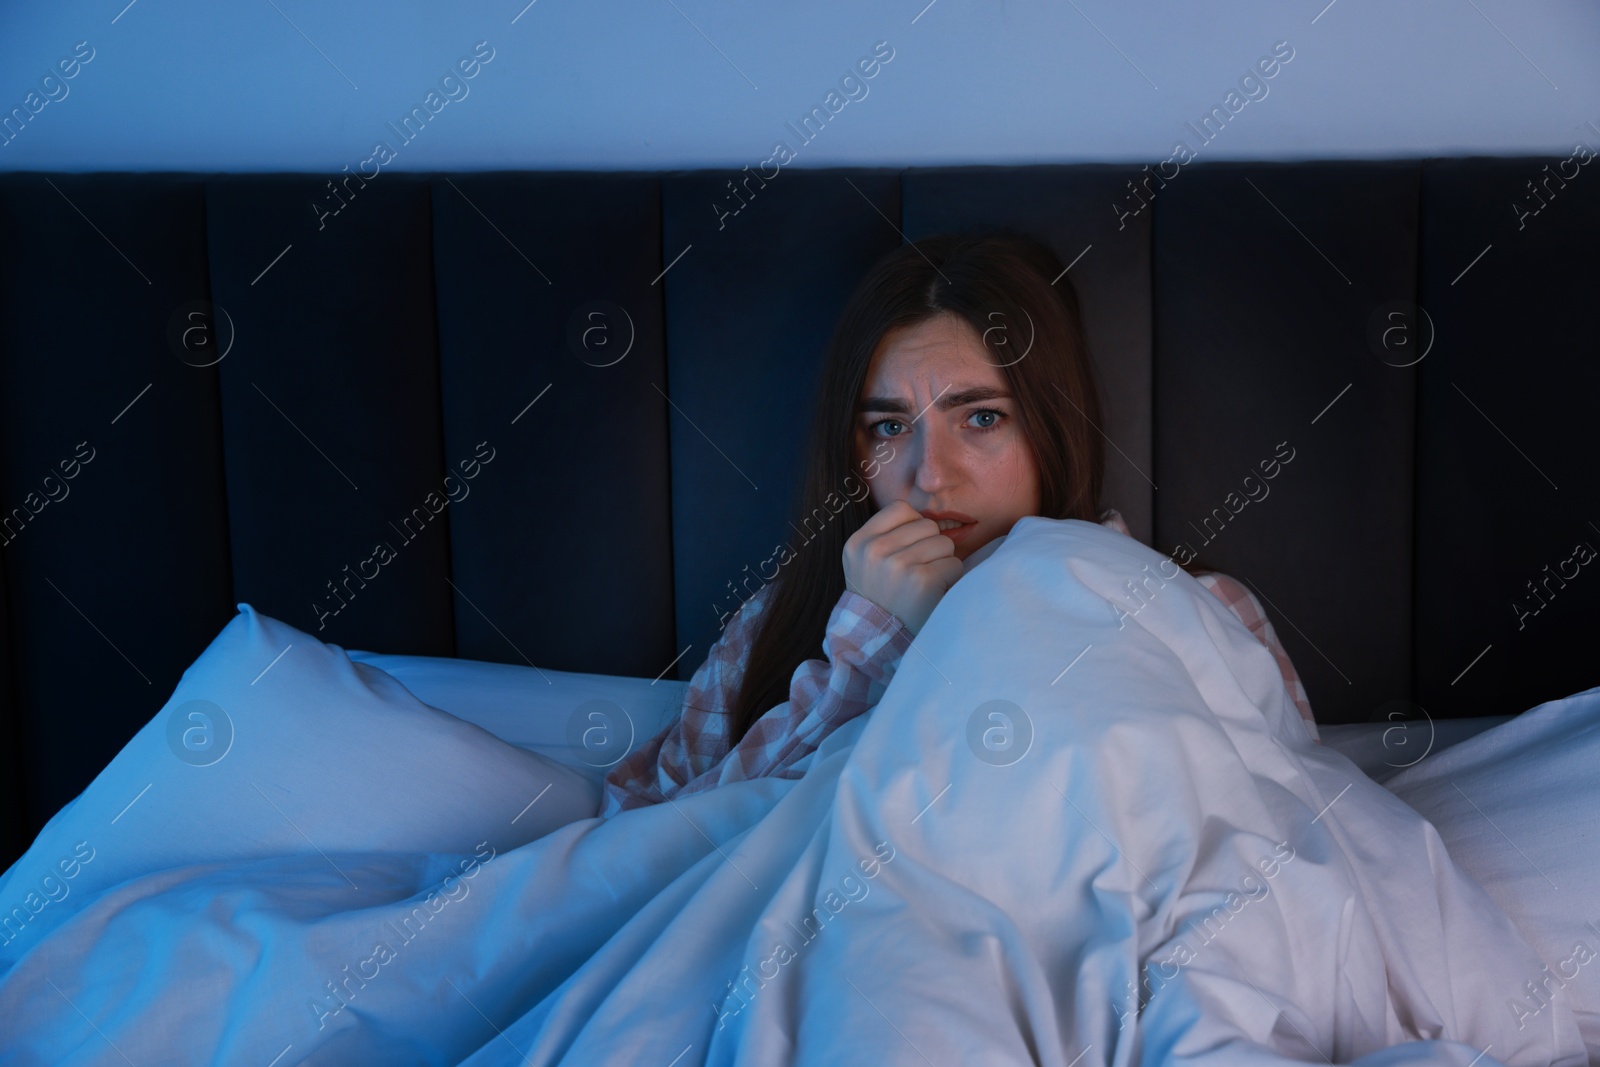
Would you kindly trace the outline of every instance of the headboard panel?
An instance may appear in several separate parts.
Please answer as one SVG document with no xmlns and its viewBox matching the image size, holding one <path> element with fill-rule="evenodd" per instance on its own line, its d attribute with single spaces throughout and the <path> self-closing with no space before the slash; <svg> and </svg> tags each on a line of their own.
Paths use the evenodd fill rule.
<svg viewBox="0 0 1600 1067">
<path fill-rule="evenodd" d="M 1247 582 L 1267 606 L 1319 714 L 1364 719 L 1390 699 L 1410 699 L 1414 390 L 1418 369 L 1388 366 L 1370 349 L 1366 335 L 1374 312 L 1392 301 L 1416 301 L 1418 170 L 1413 164 L 1332 163 L 1321 166 L 1220 164 L 1173 182 L 1156 203 L 1156 398 L 1158 496 L 1156 544 L 1167 552 L 1187 543 L 1208 563 Z"/>
<path fill-rule="evenodd" d="M 305 175 L 0 175 L 0 738 L 0 781 L 14 856 L 152 714 L 241 600 L 343 647 L 500 660 L 559 669 L 687 678 L 700 663 L 737 588 L 754 589 L 778 542 L 805 543 L 789 522 L 823 349 L 845 296 L 873 260 L 902 241 L 946 229 L 1002 225 L 1038 232 L 1070 266 L 1107 396 L 1107 496 L 1140 537 L 1171 553 L 1182 540 L 1259 591 L 1324 723 L 1383 719 L 1398 706 L 1439 717 L 1507 713 L 1592 685 L 1600 578 L 1569 562 L 1564 586 L 1549 580 L 1581 539 L 1600 547 L 1597 479 L 1584 421 L 1600 383 L 1593 318 L 1600 183 L 1570 179 L 1535 217 L 1516 217 L 1543 160 L 1485 159 L 1394 163 L 1190 164 L 1161 185 L 1151 171 L 1120 165 L 782 172 L 762 183 L 751 172 L 388 174 L 366 182 Z M 1519 620 L 1513 605 L 1535 578 L 1549 582 L 1548 606 Z M 1246 476 L 1277 459 L 1267 496 L 1245 504 Z"/>
<path fill-rule="evenodd" d="M 405 175 L 399 182 L 374 182 L 320 231 L 296 233 L 307 210 L 298 178 L 234 177 L 210 181 L 206 197 L 212 299 L 234 325 L 233 348 L 214 369 L 220 390 L 234 589 L 276 590 L 277 610 L 256 606 L 318 635 L 362 634 L 363 639 L 417 653 L 449 655 L 454 652 L 453 596 L 440 576 L 449 572 L 449 537 L 418 537 L 408 544 L 393 526 L 442 484 L 446 459 L 442 441 L 437 318 L 433 300 L 430 185 Z M 408 566 L 383 566 L 369 583 L 358 571 L 378 539 L 391 542 Z"/>
<path fill-rule="evenodd" d="M 661 214 L 655 177 L 607 174 L 489 174 L 457 176 L 434 181 L 435 252 L 445 424 L 445 461 L 456 473 L 486 440 L 496 456 L 468 485 L 472 495 L 447 508 L 455 595 L 440 575 L 433 579 L 454 597 L 458 656 L 654 678 L 676 655 L 673 619 L 673 555 L 667 406 L 655 386 L 668 390 L 661 287 Z"/>
<path fill-rule="evenodd" d="M 1457 716 L 1501 713 L 1600 684 L 1600 449 L 1595 442 L 1600 365 L 1600 182 L 1579 169 L 1593 154 L 1581 159 L 1443 160 L 1424 168 L 1420 300 L 1438 328 L 1437 355 L 1423 362 L 1417 417 L 1416 638 L 1415 699 L 1430 709 L 1449 707 Z"/>
<path fill-rule="evenodd" d="M 0 556 L 10 636 L 3 653 L 11 682 L 0 694 L 4 747 L 0 781 L 17 794 L 2 820 L 14 858 L 53 812 L 73 798 L 168 697 L 182 672 L 229 618 L 233 580 L 225 495 L 223 434 L 216 373 L 187 367 L 166 346 L 172 312 L 209 291 L 204 183 L 195 177 L 19 174 L 0 178 L 0 468 Z"/>
</svg>

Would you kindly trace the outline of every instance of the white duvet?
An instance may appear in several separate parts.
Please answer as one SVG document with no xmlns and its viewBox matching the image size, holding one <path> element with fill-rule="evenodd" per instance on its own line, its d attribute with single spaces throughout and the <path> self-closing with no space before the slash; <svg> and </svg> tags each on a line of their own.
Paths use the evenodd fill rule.
<svg viewBox="0 0 1600 1067">
<path fill-rule="evenodd" d="M 529 842 L 457 853 L 411 852 L 403 829 L 383 829 L 360 849 L 279 848 L 279 854 L 219 861 L 215 844 L 186 863 L 183 838 L 166 844 L 162 869 L 64 898 L 26 945 L 0 955 L 0 1064 L 506 1064 L 1136 1064 L 1584 1064 L 1584 1049 L 1571 1009 L 1559 998 L 1533 1019 L 1508 1007 L 1545 965 L 1501 911 L 1453 865 L 1433 827 L 1337 753 L 1309 741 L 1270 654 L 1205 590 L 1141 544 L 1095 524 L 1028 518 L 943 598 L 876 708 L 833 733 L 800 781 L 756 780 L 612 818 L 572 820 Z M 47 826 L 29 856 L 63 854 L 103 831 L 81 801 Z M 251 816 L 229 808 L 209 813 L 215 835 L 251 835 Z M 412 770 L 407 791 L 422 797 L 453 785 Z"/>
</svg>

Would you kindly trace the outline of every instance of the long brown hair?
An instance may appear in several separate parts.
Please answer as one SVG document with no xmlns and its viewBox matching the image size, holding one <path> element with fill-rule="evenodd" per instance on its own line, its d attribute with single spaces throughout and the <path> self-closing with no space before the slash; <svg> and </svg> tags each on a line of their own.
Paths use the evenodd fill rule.
<svg viewBox="0 0 1600 1067">
<path fill-rule="evenodd" d="M 840 500 L 840 486 L 861 480 L 854 470 L 856 406 L 874 355 L 885 334 L 947 312 L 960 316 L 981 337 L 1009 386 L 1038 471 L 1041 516 L 1098 522 L 1105 455 L 1099 387 L 1082 327 L 1078 297 L 1056 254 L 1029 236 L 1007 231 L 976 235 L 939 235 L 904 245 L 880 259 L 855 288 L 834 329 L 814 408 L 806 477 L 800 488 L 798 520 L 819 519 L 820 532 L 789 560 L 753 642 L 732 711 L 731 743 L 736 744 L 765 711 L 787 700 L 793 673 L 805 660 L 821 656 L 827 620 L 845 588 L 842 561 L 844 543 L 875 510 L 869 494 L 847 498 L 842 509 L 825 507 L 826 499 Z"/>
</svg>

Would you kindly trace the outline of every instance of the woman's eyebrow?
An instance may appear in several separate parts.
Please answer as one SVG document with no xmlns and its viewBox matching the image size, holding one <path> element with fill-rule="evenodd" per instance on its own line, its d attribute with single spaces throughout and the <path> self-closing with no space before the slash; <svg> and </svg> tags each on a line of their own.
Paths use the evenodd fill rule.
<svg viewBox="0 0 1600 1067">
<path fill-rule="evenodd" d="M 999 399 L 1012 399 L 1011 394 L 1003 388 L 981 385 L 965 387 L 955 392 L 944 392 L 936 401 L 937 408 L 942 411 L 975 402 Z M 857 414 L 870 412 L 881 413 L 911 414 L 910 404 L 902 398 L 878 396 L 870 396 L 862 399 L 857 408 Z"/>
</svg>

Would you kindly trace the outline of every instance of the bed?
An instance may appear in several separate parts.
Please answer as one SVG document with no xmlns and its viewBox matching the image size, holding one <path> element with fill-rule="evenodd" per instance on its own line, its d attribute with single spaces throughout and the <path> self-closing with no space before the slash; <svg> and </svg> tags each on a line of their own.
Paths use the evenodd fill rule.
<svg viewBox="0 0 1600 1067">
<path fill-rule="evenodd" d="M 834 1036 L 796 1023 L 829 974 L 856 975 L 861 997 L 833 1029 L 888 1057 L 923 1061 L 879 1014 L 902 987 L 821 938 L 773 995 L 727 996 L 772 957 L 746 942 L 700 945 L 674 914 L 713 915 L 743 847 L 815 891 L 855 879 L 875 892 L 836 913 L 854 932 L 895 898 L 939 908 L 910 892 L 932 855 L 830 850 L 818 828 L 851 787 L 857 830 L 896 779 L 877 710 L 795 782 L 754 783 L 684 812 L 664 806 L 636 849 L 660 861 L 640 880 L 587 817 L 607 762 L 660 727 L 735 600 L 787 530 L 805 405 L 764 399 L 808 396 L 833 314 L 866 266 L 907 237 L 1007 225 L 1042 235 L 1070 267 L 1107 396 L 1107 493 L 1141 544 L 1166 553 L 1184 541 L 1258 593 L 1305 681 L 1326 745 L 1294 760 L 1351 759 L 1374 812 L 1391 796 L 1430 820 L 1455 872 L 1481 888 L 1496 944 L 1529 966 L 1498 1009 L 1514 1035 L 1544 1032 L 1551 1062 L 1580 1062 L 1594 1031 L 1580 940 L 1594 946 L 1588 756 L 1599 587 L 1581 561 L 1600 475 L 1572 439 L 1600 382 L 1589 306 L 1600 193 L 1574 182 L 1550 217 L 1520 227 L 1504 205 L 1541 161 L 1476 158 L 1191 165 L 1136 217 L 1114 212 L 1140 168 L 1116 165 L 794 172 L 735 219 L 714 217 L 727 173 L 386 174 L 335 219 L 315 218 L 326 175 L 8 174 L 0 177 L 0 578 L 0 792 L 7 843 L 8 969 L 98 953 L 148 953 L 138 938 L 181 915 L 254 917 L 241 925 L 198 922 L 151 991 L 207 981 L 268 1006 L 238 1016 L 113 989 L 81 998 L 84 971 L 5 972 L 0 999 L 39 1018 L 92 1019 L 64 1052 L 42 1020 L 14 1061 L 113 1059 L 138 1018 L 168 1020 L 142 1051 L 290 1063 L 615 1059 L 823 1058 Z M 948 1042 L 1016 1034 L 1015 1059 L 1090 1064 L 1116 1045 L 1111 993 L 1083 1016 L 1112 1026 L 1091 1052 L 1043 1029 L 1051 983 L 1013 968 L 1021 943 L 988 914 L 944 963 L 1023 977 L 994 1009 L 1016 1024 L 989 1029 L 947 1003 Z M 460 938 L 450 952 L 407 941 L 400 968 L 331 946 L 358 885 L 379 909 L 420 892 L 440 925 L 496 901 L 498 937 L 539 911 L 572 916 L 572 934 L 537 946 Z M 727 977 L 704 1017 L 746 1037 L 644 1046 L 648 1005 L 619 991 L 713 949 L 687 971 Z M 1232 1023 L 1289 1057 L 1295 1026 L 1270 1013 Z M 1213 993 L 1173 983 L 1154 1017 L 1177 1021 Z M 1250 660 L 1215 619 L 1186 601 L 1221 661 Z M 1296 456 L 1258 499 L 1243 480 L 1281 446 Z M 1304 1059 L 1360 1044 L 1348 1018 L 1298 1051 Z M 1215 710 L 1238 699 L 1179 697 L 1221 749 Z M 1011 803 L 1051 800 L 1050 780 L 1014 776 Z M 1391 1062 L 1472 1062 L 1445 1041 Z M 313 1027 L 274 1046 L 273 1012 Z M 506 808 L 502 839 L 475 830 L 484 811 Z M 272 991 L 267 976 L 315 974 L 311 987 Z M 1060 574 L 1061 610 L 1094 583 Z M 223 793 L 169 789 L 179 770 Z M 1096 855 L 1085 817 L 1072 863 Z M 1460 944 L 1444 915 L 1432 946 Z M 57 947 L 25 963 L 30 938 Z M 1477 1006 L 1481 987 L 1444 990 Z M 373 806 L 373 780 L 399 793 Z"/>
<path fill-rule="evenodd" d="M 598 777 L 675 710 L 678 683 L 426 657 L 344 651 L 243 605 L 153 718 L 0 880 L 0 898 L 20 902 L 0 920 L 0 1002 L 10 1062 L 492 1063 L 773 1062 L 1304 1063 L 1583 1063 L 1599 1045 L 1600 1006 L 1582 969 L 1594 952 L 1593 758 L 1600 754 L 1600 687 L 1497 722 L 1334 726 L 1325 745 L 1311 739 L 1267 649 L 1193 579 L 1171 581 L 1126 630 L 1109 606 L 1154 552 L 1092 523 L 1027 518 L 944 597 L 876 707 L 830 734 L 798 779 L 758 779 L 600 820 Z M 1083 651 L 1051 681 L 1068 647 Z"/>
</svg>

